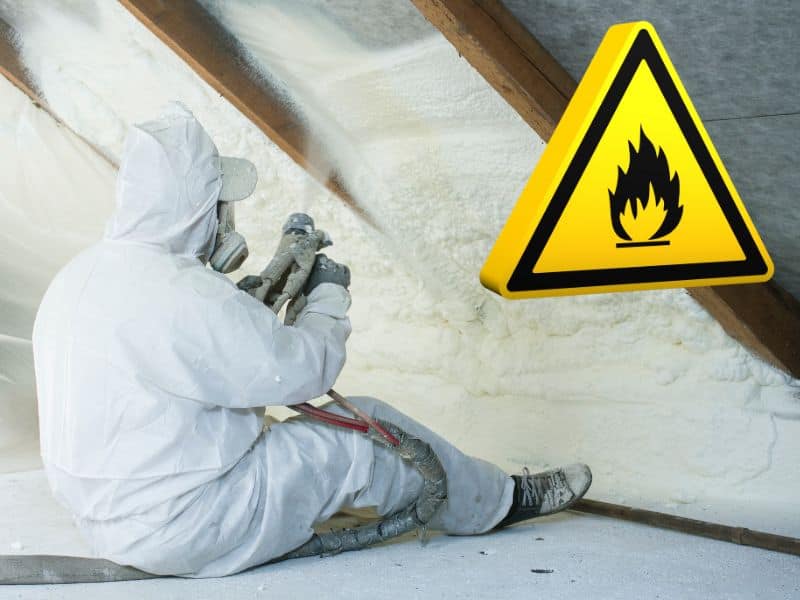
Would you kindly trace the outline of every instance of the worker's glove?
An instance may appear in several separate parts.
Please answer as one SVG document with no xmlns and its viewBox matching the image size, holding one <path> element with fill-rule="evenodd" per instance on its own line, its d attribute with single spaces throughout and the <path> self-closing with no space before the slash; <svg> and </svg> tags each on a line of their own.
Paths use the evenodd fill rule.
<svg viewBox="0 0 800 600">
<path fill-rule="evenodd" d="M 237 283 L 237 287 L 240 289 L 248 292 L 254 294 L 256 289 L 260 288 L 264 284 L 263 280 L 260 276 L 254 275 L 248 275 Z"/>
<path fill-rule="evenodd" d="M 283 227 L 283 234 L 273 258 L 259 276 L 249 276 L 238 282 L 238 286 L 269 306 L 275 313 L 279 312 L 285 303 L 296 298 L 300 295 L 312 269 L 317 251 L 333 244 L 325 231 L 315 230 L 313 219 L 304 213 L 293 213 Z"/>
<path fill-rule="evenodd" d="M 349 287 L 351 278 L 349 268 L 345 265 L 336 262 L 325 255 L 321 253 L 317 255 L 310 275 L 305 283 L 304 292 L 307 296 L 318 285 L 322 283 L 333 283 L 341 286 L 346 289 Z"/>
<path fill-rule="evenodd" d="M 307 304 L 307 297 L 316 286 L 322 283 L 332 283 L 343 286 L 346 290 L 350 283 L 350 272 L 347 266 L 336 262 L 329 258 L 324 254 L 320 253 L 316 257 L 312 270 L 304 286 L 303 293 L 293 298 L 287 308 L 284 323 L 288 325 L 293 325 L 298 315 Z"/>
</svg>

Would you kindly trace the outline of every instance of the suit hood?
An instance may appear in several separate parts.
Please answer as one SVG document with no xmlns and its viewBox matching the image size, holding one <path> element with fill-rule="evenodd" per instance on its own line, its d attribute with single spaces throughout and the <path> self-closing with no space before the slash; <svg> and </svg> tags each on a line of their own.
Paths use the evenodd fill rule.
<svg viewBox="0 0 800 600">
<path fill-rule="evenodd" d="M 222 185 L 219 154 L 212 140 L 191 112 L 179 102 L 168 104 L 161 117 L 155 120 L 132 126 L 127 136 L 116 184 L 116 209 L 106 228 L 105 239 L 126 241 L 158 246 L 173 254 L 206 259 L 212 251 L 217 225 L 217 205 Z"/>
</svg>

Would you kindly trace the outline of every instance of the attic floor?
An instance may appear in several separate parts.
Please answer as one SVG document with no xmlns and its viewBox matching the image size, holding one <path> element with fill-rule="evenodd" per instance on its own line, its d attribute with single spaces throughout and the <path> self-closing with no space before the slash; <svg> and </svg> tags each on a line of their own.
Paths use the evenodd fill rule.
<svg viewBox="0 0 800 600">
<path fill-rule="evenodd" d="M 546 598 L 550 600 L 565 598 L 760 598 L 800 598 L 800 558 L 572 512 L 526 523 L 487 535 L 471 537 L 433 536 L 423 548 L 414 538 L 356 553 L 291 561 L 254 569 L 228 578 L 197 580 L 170 578 L 133 582 L 55 586 L 17 586 L 0 589 L 0 598 L 51 598 L 76 599 L 207 598 L 380 598 L 384 600 L 418 598 Z M 0 553 L 89 553 L 67 516 L 51 497 L 42 470 L 0 475 Z"/>
</svg>

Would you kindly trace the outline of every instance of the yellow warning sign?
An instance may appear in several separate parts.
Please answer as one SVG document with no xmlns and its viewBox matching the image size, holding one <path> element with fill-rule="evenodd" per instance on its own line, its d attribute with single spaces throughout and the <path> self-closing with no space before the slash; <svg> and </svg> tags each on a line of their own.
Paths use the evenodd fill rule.
<svg viewBox="0 0 800 600">
<path fill-rule="evenodd" d="M 639 21 L 610 28 L 481 271 L 482 285 L 504 296 L 516 298 L 767 281 L 773 275 L 773 263 L 653 27 Z"/>
</svg>

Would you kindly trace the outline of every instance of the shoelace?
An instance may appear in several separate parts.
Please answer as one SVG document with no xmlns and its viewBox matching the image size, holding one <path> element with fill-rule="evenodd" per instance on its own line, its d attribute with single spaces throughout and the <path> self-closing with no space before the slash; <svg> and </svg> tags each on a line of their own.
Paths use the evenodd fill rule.
<svg viewBox="0 0 800 600">
<path fill-rule="evenodd" d="M 550 505 L 554 506 L 564 500 L 563 496 L 567 494 L 569 489 L 563 474 L 559 471 L 549 474 L 545 477 L 537 477 L 531 474 L 527 467 L 523 467 L 520 482 L 521 499 L 520 506 L 527 508 L 531 508 L 540 509 L 545 501 Z"/>
<path fill-rule="evenodd" d="M 528 508 L 538 508 L 540 504 L 539 500 L 542 496 L 543 491 L 539 482 L 536 478 L 531 475 L 528 467 L 523 467 L 522 471 L 522 475 L 520 479 L 520 488 L 522 495 L 520 506 Z"/>
</svg>

